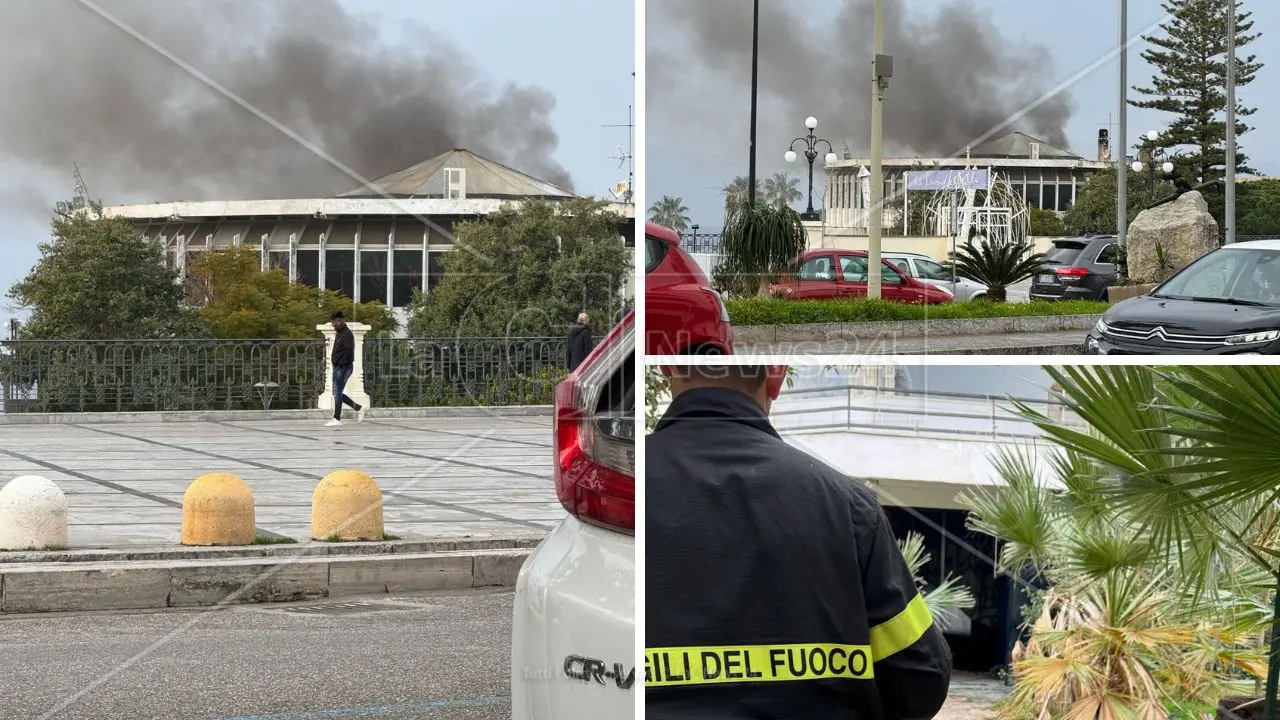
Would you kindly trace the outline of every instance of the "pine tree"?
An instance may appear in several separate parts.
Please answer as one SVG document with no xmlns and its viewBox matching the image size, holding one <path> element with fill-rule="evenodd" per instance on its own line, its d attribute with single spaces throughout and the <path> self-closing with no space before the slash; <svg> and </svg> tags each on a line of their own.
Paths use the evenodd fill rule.
<svg viewBox="0 0 1280 720">
<path fill-rule="evenodd" d="M 1170 0 L 1161 6 L 1173 18 L 1160 26 L 1165 36 L 1143 38 L 1151 46 L 1140 55 L 1156 69 L 1150 88 L 1132 88 L 1150 99 L 1129 101 L 1135 107 L 1170 113 L 1174 118 L 1156 141 L 1155 146 L 1166 148 L 1185 147 L 1188 151 L 1174 159 L 1176 175 L 1194 183 L 1198 179 L 1205 182 L 1223 178 L 1225 169 L 1227 36 L 1227 4 L 1221 0 Z M 1237 10 L 1236 83 L 1238 88 L 1249 84 L 1264 65 L 1256 61 L 1256 55 L 1240 56 L 1240 51 L 1259 37 L 1252 29 L 1251 13 Z M 1241 120 L 1255 113 L 1257 108 L 1247 108 L 1237 104 L 1237 139 L 1252 129 Z M 1237 142 L 1237 173 L 1254 174 Z M 1243 0 L 1235 0 L 1237 8 L 1243 7 Z"/>
</svg>

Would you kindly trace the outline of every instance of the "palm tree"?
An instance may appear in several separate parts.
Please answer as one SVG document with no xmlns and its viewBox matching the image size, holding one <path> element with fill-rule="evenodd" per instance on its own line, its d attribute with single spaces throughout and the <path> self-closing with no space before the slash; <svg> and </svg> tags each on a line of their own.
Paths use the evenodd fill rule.
<svg viewBox="0 0 1280 720">
<path fill-rule="evenodd" d="M 931 590 L 925 591 L 925 583 L 920 573 L 924 566 L 929 563 L 931 556 L 924 548 L 924 536 L 913 531 L 897 542 L 910 572 L 914 579 L 926 606 L 932 616 L 939 620 L 940 626 L 946 627 L 953 623 L 961 610 L 971 609 L 976 601 L 969 588 L 959 585 L 958 578 L 949 576 L 939 585 Z"/>
<path fill-rule="evenodd" d="M 748 180 L 747 176 L 740 175 L 735 177 L 732 181 L 725 186 L 722 191 L 725 197 L 725 202 L 726 214 L 732 209 L 738 206 L 746 204 L 749 193 Z"/>
<path fill-rule="evenodd" d="M 664 195 L 652 204 L 649 210 L 649 220 L 655 224 L 670 228 L 679 234 L 683 234 L 689 229 L 690 221 L 688 214 L 688 209 L 684 204 L 682 198 Z"/>
<path fill-rule="evenodd" d="M 756 296 L 767 297 L 770 285 L 782 274 L 790 270 L 807 246 L 807 237 L 799 214 L 790 207 L 762 203 L 752 204 L 743 203 L 729 208 L 726 215 L 721 248 L 724 257 L 716 272 L 721 286 L 728 288 L 754 287 Z"/>
<path fill-rule="evenodd" d="M 1270 366 L 1219 366 L 1197 367 L 1099 366 L 1048 370 L 1066 407 L 1086 421 L 1094 431 L 1085 433 L 1060 425 L 1023 406 L 1019 410 L 1059 445 L 1090 459 L 1096 467 L 1098 493 L 1092 504 L 1108 511 L 1125 512 L 1133 519 L 1132 531 L 1150 538 L 1163 560 L 1179 569 L 1198 595 L 1215 601 L 1222 586 L 1237 584 L 1242 572 L 1224 559 L 1234 556 L 1248 561 L 1247 571 L 1263 575 L 1267 590 L 1255 596 L 1257 610 L 1270 615 L 1270 658 L 1266 680 L 1266 718 L 1276 719 L 1276 690 L 1280 682 L 1280 432 L 1280 369 Z"/>
<path fill-rule="evenodd" d="M 782 206 L 789 206 L 803 199 L 805 195 L 797 188 L 799 180 L 784 172 L 780 172 L 764 180 L 762 189 L 765 202 Z"/>
<path fill-rule="evenodd" d="M 972 240 L 967 241 L 957 250 L 955 263 L 957 274 L 988 286 L 987 298 L 996 302 L 1006 301 L 1008 287 L 1030 277 L 1040 270 L 1044 263 L 1043 254 L 1033 252 L 1033 245 L 1026 240 L 1001 242 L 994 242 L 986 238 L 978 238 L 977 244 Z"/>
</svg>

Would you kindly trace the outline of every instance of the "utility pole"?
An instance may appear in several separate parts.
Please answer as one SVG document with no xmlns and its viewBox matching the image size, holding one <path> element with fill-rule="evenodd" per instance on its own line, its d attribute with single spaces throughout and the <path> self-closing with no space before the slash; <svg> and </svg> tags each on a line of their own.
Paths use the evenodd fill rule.
<svg viewBox="0 0 1280 720">
<path fill-rule="evenodd" d="M 759 57 L 759 12 L 760 4 L 759 0 L 754 0 L 753 26 L 752 64 L 750 111 L 750 151 L 748 185 L 748 204 L 754 206 L 756 197 L 756 148 L 757 126 L 757 100 Z"/>
<path fill-rule="evenodd" d="M 1231 244 L 1236 241 L 1236 67 L 1237 6 L 1235 0 L 1227 0 L 1226 75 L 1225 193 L 1224 198 L 1225 202 L 1224 221 L 1226 225 L 1224 243 Z"/>
<path fill-rule="evenodd" d="M 868 224 L 868 298 L 877 299 L 881 298 L 881 243 L 883 216 L 883 195 L 884 187 L 882 162 L 883 128 L 883 107 L 886 80 L 892 75 L 892 60 L 884 52 L 884 0 L 875 0 L 874 11 L 871 124 L 870 210 Z"/>
<path fill-rule="evenodd" d="M 1128 48 L 1128 0 L 1119 0 L 1119 112 L 1118 125 L 1119 137 L 1111 140 L 1117 168 L 1117 244 L 1122 247 L 1127 246 L 1127 177 L 1129 170 L 1129 163 L 1127 159 L 1127 70 Z"/>
</svg>

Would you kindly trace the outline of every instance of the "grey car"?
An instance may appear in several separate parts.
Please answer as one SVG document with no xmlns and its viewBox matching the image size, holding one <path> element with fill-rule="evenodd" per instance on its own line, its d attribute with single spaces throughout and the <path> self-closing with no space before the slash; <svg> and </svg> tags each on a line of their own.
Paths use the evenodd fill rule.
<svg viewBox="0 0 1280 720">
<path fill-rule="evenodd" d="M 957 275 L 953 284 L 951 271 L 925 254 L 904 252 L 883 252 L 882 257 L 903 272 L 921 281 L 946 290 L 951 293 L 955 302 L 964 302 L 987 296 L 988 286 Z"/>
<path fill-rule="evenodd" d="M 1053 245 L 1045 254 L 1045 266 L 1034 276 L 1029 294 L 1033 300 L 1106 300 L 1108 293 L 1108 288 L 1115 284 L 1117 276 L 1117 237 L 1109 235 L 1058 238 L 1053 240 Z"/>
</svg>

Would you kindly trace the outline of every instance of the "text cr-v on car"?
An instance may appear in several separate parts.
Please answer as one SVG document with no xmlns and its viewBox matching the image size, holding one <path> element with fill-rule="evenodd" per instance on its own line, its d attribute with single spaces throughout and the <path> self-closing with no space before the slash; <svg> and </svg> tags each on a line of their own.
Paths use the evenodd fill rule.
<svg viewBox="0 0 1280 720">
<path fill-rule="evenodd" d="M 680 236 L 672 230 L 648 222 L 646 226 L 645 305 L 646 328 L 645 353 L 653 355 L 709 354 L 720 355 L 732 353 L 732 326 L 726 307 L 700 267 L 680 246 Z"/>
<path fill-rule="evenodd" d="M 1280 354 L 1280 239 L 1234 243 L 1202 256 L 1146 295 L 1132 298 L 1110 307 L 1085 339 L 1085 351 L 1089 354 L 1126 355 L 1157 354 Z"/>
<path fill-rule="evenodd" d="M 553 442 L 555 487 L 567 516 L 531 554 L 519 573 L 515 592 L 512 645 L 512 720 L 571 720 L 575 718 L 634 718 L 635 682 L 635 450 L 635 314 L 628 314 L 574 372 L 555 388 Z"/>
</svg>

